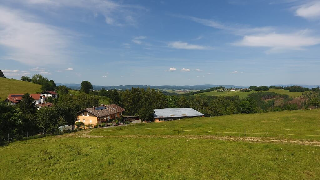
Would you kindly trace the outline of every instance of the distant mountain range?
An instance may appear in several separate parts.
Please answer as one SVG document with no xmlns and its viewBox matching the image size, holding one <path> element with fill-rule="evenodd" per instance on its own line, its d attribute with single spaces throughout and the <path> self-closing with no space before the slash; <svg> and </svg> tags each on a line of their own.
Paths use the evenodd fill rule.
<svg viewBox="0 0 320 180">
<path fill-rule="evenodd" d="M 199 90 L 206 89 L 214 87 L 222 86 L 228 88 L 247 88 L 247 86 L 243 86 L 225 85 L 216 85 L 206 84 L 204 85 L 187 85 L 181 86 L 163 85 L 159 86 L 143 85 L 128 85 L 110 86 L 103 86 L 93 85 L 93 89 L 96 90 L 100 90 L 103 88 L 107 90 L 116 89 L 121 90 L 125 90 L 133 88 L 148 88 L 166 90 L 164 89 L 179 90 L 183 89 L 186 90 Z M 81 86 L 80 84 L 72 84 L 56 83 L 58 87 L 60 85 L 64 85 L 72 89 L 79 90 Z"/>
<path fill-rule="evenodd" d="M 247 88 L 250 86 L 245 86 L 225 85 L 216 85 L 206 84 L 204 85 L 187 85 L 181 86 L 163 85 L 159 86 L 143 85 L 129 85 L 109 86 L 105 86 L 93 85 L 93 89 L 96 90 L 100 90 L 103 88 L 107 90 L 116 89 L 121 90 L 125 90 L 133 88 L 148 88 L 164 90 L 168 89 L 173 90 L 199 90 L 208 89 L 210 88 L 222 86 L 228 88 Z M 71 84 L 57 83 L 57 85 L 64 85 L 72 89 L 79 90 L 81 86 L 80 84 Z M 300 86 L 308 88 L 314 88 L 320 86 L 318 85 L 298 85 Z M 292 86 L 296 84 L 289 84 L 285 85 L 279 84 L 281 85 L 274 85 L 277 86 L 282 86 L 286 87 L 287 86 Z"/>
</svg>

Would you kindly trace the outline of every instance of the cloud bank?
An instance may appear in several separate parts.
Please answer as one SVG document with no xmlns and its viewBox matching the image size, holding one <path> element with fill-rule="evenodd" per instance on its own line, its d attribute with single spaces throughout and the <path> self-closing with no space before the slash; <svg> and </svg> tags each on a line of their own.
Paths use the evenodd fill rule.
<svg viewBox="0 0 320 180">
<path fill-rule="evenodd" d="M 305 4 L 299 7 L 296 11 L 296 15 L 307 19 L 319 19 L 320 17 L 320 3 L 319 1 L 315 1 L 307 4 Z"/>
<path fill-rule="evenodd" d="M 242 40 L 238 42 L 234 43 L 234 45 L 239 46 L 261 47 L 266 47 L 270 48 L 271 51 L 284 50 L 300 50 L 304 47 L 320 44 L 320 38 L 316 38 L 303 33 L 301 32 L 297 32 L 299 33 L 291 34 L 279 34 L 275 33 L 258 35 L 250 35 L 244 36 Z"/>
<path fill-rule="evenodd" d="M 64 49 L 69 46 L 70 43 L 66 34 L 63 34 L 63 30 L 47 25 L 40 23 L 33 17 L 26 13 L 7 8 L 0 6 L 0 45 L 8 49 L 7 54 L 2 58 L 14 60 L 25 64 L 34 65 L 59 64 L 64 62 L 68 59 L 66 53 Z"/>
</svg>

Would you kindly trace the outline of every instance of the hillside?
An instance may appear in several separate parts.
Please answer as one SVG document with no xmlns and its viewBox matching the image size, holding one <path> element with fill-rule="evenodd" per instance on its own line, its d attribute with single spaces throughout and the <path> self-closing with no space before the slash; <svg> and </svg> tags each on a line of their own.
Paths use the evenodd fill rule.
<svg viewBox="0 0 320 180">
<path fill-rule="evenodd" d="M 12 143 L 5 147 L 0 147 L 0 179 L 88 179 L 88 176 L 92 179 L 315 179 L 320 176 L 320 129 L 319 118 L 320 109 L 310 111 L 288 111 L 262 114 L 240 115 L 234 115 L 218 117 L 189 119 L 160 123 L 141 124 L 79 132 L 60 136 L 55 136 Z"/>
<path fill-rule="evenodd" d="M 246 98 L 249 94 L 254 93 L 256 93 L 256 91 L 246 92 L 234 91 L 236 92 L 227 91 L 223 92 L 212 91 L 208 92 L 205 92 L 197 95 L 217 96 L 239 96 L 241 98 Z M 290 95 L 288 96 L 295 98 L 293 97 L 298 97 L 302 95 L 302 92 L 289 92 L 289 90 L 279 89 L 271 89 L 268 91 L 262 91 L 265 92 L 274 92 L 279 94 L 283 94 Z"/>
<path fill-rule="evenodd" d="M 41 91 L 41 87 L 40 85 L 22 81 L 13 79 L 1 78 L 0 79 L 0 99 L 3 100 L 7 98 L 8 94 L 22 94 L 27 93 L 31 94 L 36 93 Z"/>
</svg>

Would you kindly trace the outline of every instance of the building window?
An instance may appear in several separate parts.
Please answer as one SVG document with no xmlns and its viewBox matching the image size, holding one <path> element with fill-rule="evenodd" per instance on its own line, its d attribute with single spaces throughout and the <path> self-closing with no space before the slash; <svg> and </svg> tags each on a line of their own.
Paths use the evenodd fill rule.
<svg viewBox="0 0 320 180">
<path fill-rule="evenodd" d="M 90 120 L 90 123 L 92 123 L 92 120 Z"/>
<path fill-rule="evenodd" d="M 83 123 L 85 123 L 85 119 L 83 119 Z"/>
</svg>

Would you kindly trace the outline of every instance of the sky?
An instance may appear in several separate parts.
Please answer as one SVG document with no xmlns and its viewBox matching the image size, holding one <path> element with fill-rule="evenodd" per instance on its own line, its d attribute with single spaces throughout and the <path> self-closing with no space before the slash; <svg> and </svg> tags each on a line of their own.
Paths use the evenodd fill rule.
<svg viewBox="0 0 320 180">
<path fill-rule="evenodd" d="M 74 83 L 79 84 L 85 80 L 97 85 L 199 85 L 203 84 L 248 86 L 253 85 L 297 84 L 302 85 L 320 85 L 320 0 L 164 0 L 8 0 L 0 0 L 0 68 L 8 78 L 20 79 L 22 75 L 32 77 L 35 74 L 40 74 L 59 83 Z"/>
</svg>

